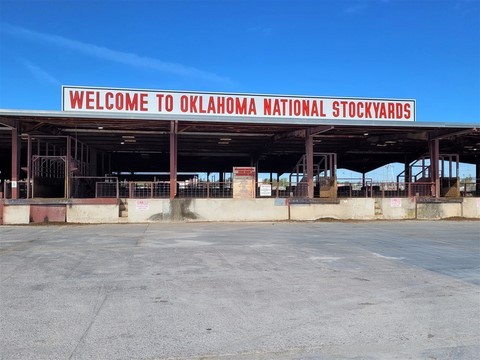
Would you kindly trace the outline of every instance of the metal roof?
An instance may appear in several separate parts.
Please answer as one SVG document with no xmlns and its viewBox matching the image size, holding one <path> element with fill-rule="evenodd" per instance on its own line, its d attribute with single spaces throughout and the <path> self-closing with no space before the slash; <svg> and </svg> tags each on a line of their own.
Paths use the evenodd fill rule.
<svg viewBox="0 0 480 360">
<path fill-rule="evenodd" d="M 381 121 L 326 121 L 261 118 L 237 118 L 216 116 L 212 118 L 194 115 L 180 115 L 173 117 L 165 115 L 123 114 L 52 111 L 11 110 L 0 110 L 0 140 L 0 148 L 3 154 L 11 147 L 10 127 L 16 120 L 22 123 L 21 132 L 25 134 L 44 134 L 69 135 L 98 150 L 111 154 L 116 171 L 168 171 L 170 121 L 178 120 L 178 171 L 230 171 L 233 166 L 250 165 L 252 160 L 258 160 L 259 172 L 270 172 L 289 173 L 298 160 L 305 152 L 304 130 L 309 127 L 314 133 L 314 152 L 337 153 L 338 167 L 360 172 L 367 172 L 393 162 L 410 162 L 428 153 L 428 139 L 440 138 L 440 153 L 458 153 L 462 162 L 478 164 L 480 160 L 480 124 L 431 122 Z M 134 141 L 121 143 L 125 136 Z"/>
</svg>

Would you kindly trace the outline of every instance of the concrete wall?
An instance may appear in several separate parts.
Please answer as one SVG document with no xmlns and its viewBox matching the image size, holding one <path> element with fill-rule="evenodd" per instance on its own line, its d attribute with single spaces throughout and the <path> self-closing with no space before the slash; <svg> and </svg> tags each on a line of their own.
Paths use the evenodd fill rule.
<svg viewBox="0 0 480 360">
<path fill-rule="evenodd" d="M 417 219 L 422 220 L 433 220 L 450 218 L 455 217 L 461 217 L 462 211 L 462 203 L 417 203 Z"/>
<path fill-rule="evenodd" d="M 4 205 L 3 210 L 3 224 L 29 224 L 30 220 L 30 205 Z"/>
<path fill-rule="evenodd" d="M 462 217 L 474 219 L 480 219 L 480 198 L 469 198 L 467 197 L 463 199 L 463 206 L 462 211 L 463 209 Z"/>
<path fill-rule="evenodd" d="M 339 204 L 306 204 L 290 205 L 290 219 L 299 221 L 314 220 L 325 218 L 329 218 L 347 220 L 345 219 L 364 220 L 371 220 L 375 219 L 375 200 L 368 198 L 369 199 L 363 198 L 359 199 L 342 199 Z"/>
<path fill-rule="evenodd" d="M 161 221 L 165 221 L 170 219 L 170 199 L 127 199 L 128 211 L 128 217 L 123 221 L 132 222 L 140 222 Z"/>
<path fill-rule="evenodd" d="M 60 204 L 60 205 L 49 204 L 45 205 L 36 205 L 30 204 L 30 222 L 35 223 L 60 222 L 66 222 L 66 209 L 65 205 Z"/>
<path fill-rule="evenodd" d="M 415 219 L 416 213 L 416 205 L 415 198 L 381 198 L 375 199 L 376 213 L 376 218 L 379 219 L 393 220 L 400 219 Z"/>
<path fill-rule="evenodd" d="M 238 199 L 233 200 L 225 199 L 198 199 L 192 202 L 190 207 L 193 213 L 197 215 L 197 220 L 222 221 L 280 221 L 288 219 L 288 206 L 284 205 L 285 203 L 281 205 L 272 198 L 265 199 L 252 199 L 248 200 Z"/>
<path fill-rule="evenodd" d="M 115 223 L 119 221 L 119 205 L 109 204 L 105 205 L 97 204 L 83 204 L 79 205 L 67 205 L 66 218 L 67 223 Z"/>
<path fill-rule="evenodd" d="M 465 218 L 480 219 L 480 198 L 464 198 L 462 202 L 445 202 L 415 203 L 415 198 L 381 199 L 360 198 L 341 199 L 338 204 L 293 204 L 287 205 L 286 199 L 263 198 L 263 199 L 178 199 L 171 201 L 167 199 L 128 199 L 128 217 L 119 218 L 119 204 L 115 203 L 115 199 L 109 204 L 85 202 L 65 204 L 67 222 L 72 223 L 164 222 L 175 221 L 282 221 L 286 220 L 301 221 L 309 221 L 328 218 L 343 220 L 369 220 L 382 219 L 393 220 L 412 219 L 429 220 L 461 217 Z M 3 224 L 30 224 L 32 207 L 40 205 L 19 203 L 11 204 L 5 203 L 3 207 Z M 60 203 L 54 206 L 59 207 Z"/>
<path fill-rule="evenodd" d="M 270 198 L 268 199 L 251 199 L 247 200 L 241 199 L 176 199 L 171 202 L 167 199 L 148 199 L 144 200 L 128 199 L 128 222 L 172 221 L 279 221 L 288 219 L 288 208 L 283 200 L 283 205 L 278 205 L 278 200 Z"/>
<path fill-rule="evenodd" d="M 300 204 L 290 205 L 290 218 L 289 209 L 284 199 L 265 198 L 267 199 L 176 199 L 172 201 L 168 199 L 128 199 L 128 217 L 120 220 L 133 223 L 138 222 L 201 221 L 282 221 L 286 220 L 303 221 L 310 221 L 324 218 L 362 220 L 387 219 L 387 220 L 420 219 L 431 220 L 455 217 L 480 218 L 480 198 L 464 198 L 462 203 L 416 203 L 414 198 L 377 199 L 365 198 L 359 198 L 341 199 L 339 204 Z M 119 214 L 118 205 L 73 205 L 67 207 L 67 222 L 88 223 L 119 222 Z"/>
</svg>

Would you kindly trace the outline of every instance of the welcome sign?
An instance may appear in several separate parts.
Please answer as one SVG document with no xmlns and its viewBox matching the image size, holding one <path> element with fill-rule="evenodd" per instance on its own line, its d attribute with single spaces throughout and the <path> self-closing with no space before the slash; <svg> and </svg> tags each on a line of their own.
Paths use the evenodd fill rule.
<svg viewBox="0 0 480 360">
<path fill-rule="evenodd" d="M 75 87 L 63 86 L 62 91 L 62 111 L 112 113 L 188 115 L 198 115 L 212 118 L 216 116 L 263 118 L 346 120 L 380 120 L 415 121 L 415 100 L 320 97 L 306 97 L 271 95 L 164 91 L 129 89 Z"/>
</svg>

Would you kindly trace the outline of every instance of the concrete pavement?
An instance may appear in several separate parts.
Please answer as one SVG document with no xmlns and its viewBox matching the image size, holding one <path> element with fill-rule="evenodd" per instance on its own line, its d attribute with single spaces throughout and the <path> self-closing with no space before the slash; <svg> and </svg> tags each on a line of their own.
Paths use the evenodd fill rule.
<svg viewBox="0 0 480 360">
<path fill-rule="evenodd" d="M 0 226 L 0 353 L 2 359 L 478 359 L 480 355 L 480 221 L 452 221 L 434 222 L 401 221 L 393 222 L 232 223 L 193 223 L 112 225 Z"/>
</svg>

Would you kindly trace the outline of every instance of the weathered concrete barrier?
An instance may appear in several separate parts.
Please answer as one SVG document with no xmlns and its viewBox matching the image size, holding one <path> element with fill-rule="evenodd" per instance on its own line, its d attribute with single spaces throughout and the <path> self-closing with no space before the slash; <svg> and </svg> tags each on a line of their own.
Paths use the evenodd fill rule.
<svg viewBox="0 0 480 360">
<path fill-rule="evenodd" d="M 30 224 L 30 205 L 13 205 L 9 206 L 5 205 L 3 207 L 3 224 L 10 224 L 14 225 L 21 224 Z"/>
<path fill-rule="evenodd" d="M 374 220 L 378 219 L 395 220 L 405 220 L 410 219 L 429 220 L 455 218 L 480 219 L 480 198 L 436 199 L 398 198 L 352 198 L 329 201 L 322 199 L 283 199 L 266 198 L 245 200 L 229 199 L 128 199 L 126 212 L 120 218 L 120 201 L 116 199 L 34 200 L 2 200 L 2 211 L 3 224 L 28 224 L 34 222 L 65 221 L 69 223 L 113 223 L 126 222 L 130 223 L 149 222 L 201 221 L 311 221 L 330 218 L 341 220 Z"/>
<path fill-rule="evenodd" d="M 375 206 L 376 218 L 379 219 L 393 220 L 402 219 L 416 219 L 416 208 L 417 204 L 415 198 L 379 198 L 375 200 Z"/>
<path fill-rule="evenodd" d="M 168 199 L 128 199 L 128 222 L 175 221 L 280 221 L 288 219 L 288 207 L 284 199 L 277 199 L 270 198 L 266 199 L 253 199 L 249 200 L 237 199 L 175 199 L 171 201 Z"/>
<path fill-rule="evenodd" d="M 462 210 L 462 217 L 467 218 L 476 219 L 480 219 L 480 198 L 466 197 L 464 199 L 463 197 Z"/>
<path fill-rule="evenodd" d="M 375 200 L 370 198 L 350 198 L 338 200 L 338 203 L 324 203 L 302 204 L 290 205 L 290 220 L 302 221 L 315 220 L 329 218 L 344 220 L 375 220 Z"/>
<path fill-rule="evenodd" d="M 80 205 L 67 206 L 66 217 L 66 221 L 69 223 L 115 223 L 119 221 L 119 206 L 111 204 L 102 205 L 96 204 L 84 204 Z"/>
</svg>

